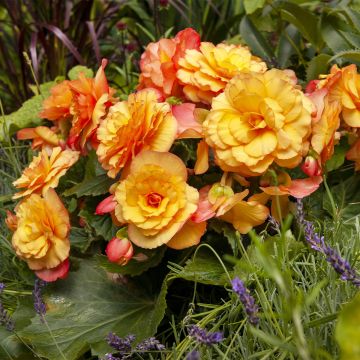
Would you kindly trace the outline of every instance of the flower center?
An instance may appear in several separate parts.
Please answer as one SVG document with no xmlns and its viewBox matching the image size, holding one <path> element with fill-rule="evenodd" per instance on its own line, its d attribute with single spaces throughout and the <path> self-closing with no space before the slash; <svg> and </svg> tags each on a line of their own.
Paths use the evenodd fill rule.
<svg viewBox="0 0 360 360">
<path fill-rule="evenodd" d="M 158 208 L 161 203 L 163 196 L 155 192 L 153 192 L 146 195 L 147 202 L 147 205 L 156 208 Z"/>
<path fill-rule="evenodd" d="M 256 113 L 252 112 L 246 114 L 247 120 L 251 127 L 252 127 L 255 129 L 261 129 L 266 127 L 266 123 L 265 123 L 263 115 Z"/>
</svg>

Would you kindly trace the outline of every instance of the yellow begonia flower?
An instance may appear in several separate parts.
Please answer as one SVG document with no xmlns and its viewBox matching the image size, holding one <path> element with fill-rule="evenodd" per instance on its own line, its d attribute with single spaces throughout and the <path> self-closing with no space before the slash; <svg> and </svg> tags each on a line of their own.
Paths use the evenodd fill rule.
<svg viewBox="0 0 360 360">
<path fill-rule="evenodd" d="M 18 256 L 27 262 L 30 269 L 35 270 L 51 269 L 56 267 L 69 257 L 70 243 L 68 237 L 70 227 L 69 214 L 54 190 L 50 188 L 42 197 L 37 194 L 32 194 L 18 205 L 16 212 L 17 221 L 16 228 L 12 238 L 12 244 Z"/>
<path fill-rule="evenodd" d="M 237 172 L 244 176 L 257 176 L 263 174 L 274 161 L 282 167 L 293 168 L 299 164 L 308 147 L 308 139 L 311 129 L 311 114 L 313 110 L 313 104 L 296 86 L 288 72 L 272 69 L 263 74 L 257 73 L 239 74 L 229 82 L 224 92 L 213 99 L 212 108 L 203 124 L 205 140 L 214 150 L 218 165 L 225 171 Z"/>
<path fill-rule="evenodd" d="M 55 188 L 58 184 L 60 177 L 64 175 L 69 168 L 79 159 L 79 151 L 63 150 L 59 147 L 55 147 L 52 151 L 50 158 L 45 149 L 43 149 L 39 155 L 33 158 L 32 162 L 30 164 L 23 172 L 22 176 L 12 183 L 16 188 L 24 190 L 15 194 L 12 199 L 15 199 L 34 193 L 43 194 L 50 188 Z"/>
<path fill-rule="evenodd" d="M 130 167 L 128 176 L 116 186 L 115 197 L 116 203 L 115 214 L 120 223 L 128 223 L 128 235 L 130 240 L 138 246 L 145 248 L 154 248 L 166 244 L 171 248 L 180 249 L 197 244 L 205 230 L 206 226 L 205 222 L 198 224 L 191 222 L 190 217 L 197 209 L 199 198 L 199 194 L 197 190 L 186 183 L 187 177 L 187 170 L 182 160 L 173 154 L 150 151 L 144 151 L 134 158 Z"/>
<path fill-rule="evenodd" d="M 135 156 L 142 150 L 168 151 L 175 140 L 177 129 L 177 122 L 171 112 L 170 104 L 164 103 L 158 103 L 156 91 L 151 90 L 142 90 L 135 94 L 130 94 L 127 101 L 120 102 L 111 107 L 107 116 L 100 126 L 97 132 L 97 136 L 100 143 L 97 150 L 97 154 L 100 162 L 105 169 L 108 170 L 108 176 L 114 178 L 121 169 Z"/>
<path fill-rule="evenodd" d="M 225 44 L 221 43 L 216 46 L 208 42 L 202 42 L 199 50 L 187 50 L 185 56 L 179 60 L 179 69 L 177 72 L 177 77 L 184 86 L 184 93 L 188 99 L 194 102 L 202 102 L 207 104 L 211 103 L 213 97 L 222 92 L 229 80 L 239 73 L 252 71 L 255 72 L 265 72 L 267 68 L 265 63 L 260 59 L 252 55 L 248 48 L 240 45 Z"/>
</svg>

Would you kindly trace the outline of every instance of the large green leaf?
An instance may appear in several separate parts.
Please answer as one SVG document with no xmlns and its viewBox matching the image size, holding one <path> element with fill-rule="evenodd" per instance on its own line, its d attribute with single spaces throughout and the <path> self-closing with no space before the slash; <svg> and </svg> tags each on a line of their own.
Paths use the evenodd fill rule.
<svg viewBox="0 0 360 360">
<path fill-rule="evenodd" d="M 299 44 L 301 37 L 299 32 L 297 28 L 293 25 L 289 24 L 284 30 L 280 37 L 279 46 L 278 44 L 277 54 L 278 64 L 280 68 L 286 68 L 289 62 L 290 56 L 297 51 L 301 51 L 299 49 Z"/>
<path fill-rule="evenodd" d="M 4 131 L 8 132 L 11 136 L 16 130 L 23 128 L 40 125 L 42 121 L 38 115 L 42 107 L 42 103 L 45 98 L 49 96 L 51 87 L 56 84 L 53 82 L 48 82 L 40 86 L 41 91 L 41 95 L 37 95 L 24 102 L 20 108 L 16 111 L 8 115 L 3 116 L 5 117 L 0 116 L 0 141 L 4 141 L 6 134 Z"/>
<path fill-rule="evenodd" d="M 184 267 L 174 264 L 172 264 L 169 266 L 174 273 L 176 277 L 191 281 L 212 285 L 226 285 L 229 281 L 224 268 L 215 255 L 211 253 L 209 249 L 201 249 L 193 258 L 187 261 Z M 227 269 L 228 272 L 231 273 L 231 269 Z"/>
<path fill-rule="evenodd" d="M 79 197 L 86 195 L 91 196 L 95 196 L 104 194 L 108 193 L 110 187 L 115 181 L 104 174 L 99 176 L 84 180 L 80 183 L 72 187 L 64 192 L 64 196 L 68 196 L 75 195 Z"/>
<path fill-rule="evenodd" d="M 9 360 L 13 359 L 20 360 L 32 360 L 36 358 L 32 355 L 20 341 L 16 336 L 9 332 L 3 327 L 0 326 L 0 359 L 5 360 Z"/>
<path fill-rule="evenodd" d="M 346 305 L 345 305 L 340 314 L 338 320 L 336 327 L 335 336 L 341 350 L 341 360 L 356 360 L 360 359 L 360 293 L 358 293 L 352 301 Z"/>
<path fill-rule="evenodd" d="M 245 10 L 247 14 L 251 14 L 257 10 L 258 9 L 263 7 L 265 3 L 265 0 L 244 0 L 244 4 Z"/>
<path fill-rule="evenodd" d="M 152 294 L 147 291 L 145 284 L 141 284 L 141 279 L 137 279 L 138 282 L 110 280 L 104 271 L 96 267 L 95 263 L 91 261 L 81 260 L 80 269 L 75 272 L 71 272 L 67 280 L 58 282 L 55 286 L 50 288 L 44 298 L 47 307 L 46 320 L 51 331 L 52 335 L 37 315 L 31 320 L 31 324 L 20 331 L 20 335 L 34 346 L 37 353 L 50 360 L 58 360 L 62 358 L 57 348 L 54 344 L 54 338 L 58 346 L 68 360 L 75 360 L 91 348 L 94 354 L 102 356 L 111 350 L 105 340 L 106 335 L 111 331 L 120 336 L 134 334 L 138 340 L 154 335 L 159 324 L 163 317 L 166 306 L 165 298 L 167 289 L 166 281 L 159 294 Z"/>
<path fill-rule="evenodd" d="M 96 235 L 103 237 L 105 240 L 109 240 L 114 237 L 118 229 L 113 223 L 111 218 L 109 214 L 103 215 L 97 215 L 91 212 L 87 209 L 83 209 L 79 212 L 79 216 L 85 219 L 86 223 L 94 229 Z"/>
<path fill-rule="evenodd" d="M 247 44 L 255 54 L 261 57 L 266 58 L 269 60 L 273 59 L 274 54 L 271 48 L 266 40 L 263 36 L 257 29 L 252 22 L 249 17 L 245 15 L 242 20 L 240 24 L 240 34 Z"/>
<path fill-rule="evenodd" d="M 312 80 L 317 79 L 320 74 L 324 74 L 327 73 L 329 67 L 328 63 L 331 56 L 327 54 L 321 54 L 317 56 L 311 59 L 312 60 L 308 63 L 308 67 L 306 72 L 307 76 L 306 77 L 308 82 Z"/>
<path fill-rule="evenodd" d="M 319 36 L 318 25 L 318 21 L 315 15 L 314 15 L 308 10 L 302 7 L 290 2 L 285 3 L 281 4 L 281 14 L 283 19 L 293 24 L 301 33 L 307 40 L 315 46 L 318 46 L 321 41 L 321 37 Z"/>
<path fill-rule="evenodd" d="M 326 163 L 326 170 L 329 172 L 337 169 L 344 164 L 346 154 L 350 147 L 346 138 L 344 138 L 339 142 L 341 143 L 337 145 L 334 150 L 334 154 L 332 156 Z"/>
</svg>

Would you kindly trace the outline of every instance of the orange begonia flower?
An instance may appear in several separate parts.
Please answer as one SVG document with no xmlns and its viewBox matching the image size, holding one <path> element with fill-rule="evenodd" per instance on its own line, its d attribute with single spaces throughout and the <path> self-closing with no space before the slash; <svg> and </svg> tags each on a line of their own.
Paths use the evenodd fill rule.
<svg viewBox="0 0 360 360">
<path fill-rule="evenodd" d="M 199 198 L 199 194 L 197 190 L 186 183 L 187 177 L 187 170 L 181 159 L 170 153 L 150 151 L 142 151 L 131 163 L 128 176 L 117 185 L 115 193 L 115 199 L 118 203 L 115 209 L 116 216 L 120 223 L 128 224 L 128 236 L 130 241 L 143 248 L 155 248 L 164 244 L 175 249 L 182 249 L 199 243 L 201 237 L 206 229 L 206 222 L 196 223 L 191 220 L 191 216 L 197 209 Z"/>
<path fill-rule="evenodd" d="M 57 132 L 58 128 L 56 127 L 49 128 L 45 126 L 40 126 L 33 128 L 23 128 L 17 132 L 17 140 L 28 140 L 33 139 L 32 145 L 32 149 L 36 150 L 37 149 L 44 149 L 51 154 L 52 149 L 59 146 L 63 148 L 65 147 L 65 142 L 58 136 Z"/>
<path fill-rule="evenodd" d="M 179 60 L 184 56 L 187 49 L 198 49 L 200 45 L 200 36 L 196 31 L 190 28 L 181 31 L 172 39 L 162 39 L 155 43 L 151 43 L 146 47 L 145 52 L 141 55 L 140 66 L 141 71 L 138 89 L 151 88 L 157 89 L 165 98 L 170 96 L 183 97 L 182 88 L 179 84 L 176 75 Z"/>
<path fill-rule="evenodd" d="M 254 227 L 263 223 L 269 215 L 269 211 L 267 207 L 260 203 L 255 201 L 245 201 L 244 199 L 249 193 L 248 188 L 240 193 L 234 194 L 232 190 L 229 186 L 224 186 L 219 183 L 212 186 L 206 186 L 199 191 L 200 195 L 199 205 L 197 210 L 192 216 L 192 220 L 195 222 L 203 222 L 213 217 L 217 217 L 232 224 L 241 234 L 246 234 Z"/>
<path fill-rule="evenodd" d="M 105 117 L 107 108 L 113 104 L 114 100 L 112 97 L 115 91 L 109 87 L 104 71 L 108 60 L 103 59 L 101 66 L 97 72 L 95 78 L 86 78 L 84 74 L 80 73 L 79 78 L 70 82 L 69 85 L 73 94 L 73 100 L 71 109 L 71 113 L 73 116 L 72 125 L 67 142 L 71 148 L 80 149 L 86 152 L 85 146 L 88 141 L 96 142 L 96 131 L 102 119 Z"/>
<path fill-rule="evenodd" d="M 208 42 L 202 42 L 199 49 L 187 50 L 185 56 L 179 60 L 179 64 L 180 68 L 177 72 L 177 77 L 184 86 L 184 92 L 187 98 L 193 102 L 202 102 L 206 104 L 211 104 L 212 98 L 223 91 L 229 80 L 239 73 L 246 72 L 266 72 L 266 64 L 260 59 L 252 55 L 248 48 L 240 45 L 231 45 L 222 43 L 216 46 Z"/>
<path fill-rule="evenodd" d="M 30 269 L 37 271 L 48 269 L 53 269 L 59 266 L 69 257 L 70 243 L 68 238 L 70 227 L 69 214 L 54 190 L 50 189 L 44 193 L 43 197 L 37 194 L 32 194 L 21 202 L 16 208 L 17 226 L 12 238 L 12 244 L 18 256 L 27 262 Z"/>
<path fill-rule="evenodd" d="M 211 110 L 203 124 L 205 140 L 214 150 L 217 164 L 225 171 L 237 172 L 244 176 L 257 176 L 266 172 L 270 165 L 274 162 L 283 167 L 292 168 L 298 165 L 308 149 L 308 139 L 311 129 L 311 114 L 313 110 L 313 104 L 294 84 L 293 79 L 289 77 L 288 72 L 272 69 L 263 74 L 257 73 L 240 74 L 231 80 L 226 87 L 224 92 L 213 99 Z"/>
<path fill-rule="evenodd" d="M 130 162 L 133 157 L 143 150 L 168 151 L 175 140 L 177 128 L 177 124 L 176 120 L 172 114 L 169 103 L 158 103 L 156 91 L 150 90 L 143 90 L 133 94 L 130 94 L 127 101 L 120 102 L 111 107 L 107 116 L 100 126 L 97 132 L 99 143 L 97 154 L 101 165 L 107 170 L 110 177 L 115 178 L 118 172 Z"/>
<path fill-rule="evenodd" d="M 71 82 L 66 80 L 52 87 L 50 91 L 51 95 L 43 101 L 42 110 L 39 114 L 39 117 L 54 121 L 61 120 L 65 119 L 70 116 L 70 109 L 72 101 L 72 93 L 69 85 Z"/>
<path fill-rule="evenodd" d="M 50 188 L 55 188 L 58 184 L 60 177 L 64 175 L 69 168 L 79 159 L 79 152 L 68 150 L 63 150 L 59 147 L 57 147 L 52 150 L 50 157 L 44 149 L 38 156 L 34 157 L 31 163 L 23 172 L 22 176 L 12 183 L 17 189 L 24 189 L 13 196 L 13 200 L 34 193 L 43 194 Z"/>
</svg>

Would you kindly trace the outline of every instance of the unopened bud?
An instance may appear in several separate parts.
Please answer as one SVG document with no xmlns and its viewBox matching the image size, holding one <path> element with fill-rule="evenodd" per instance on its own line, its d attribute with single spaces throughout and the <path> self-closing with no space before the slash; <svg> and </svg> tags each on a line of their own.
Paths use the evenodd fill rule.
<svg viewBox="0 0 360 360">
<path fill-rule="evenodd" d="M 302 164 L 301 168 L 304 173 L 310 177 L 315 176 L 321 175 L 321 169 L 318 162 L 315 158 L 311 156 L 307 156 L 305 159 L 304 163 Z"/>
<path fill-rule="evenodd" d="M 134 250 L 133 249 L 132 243 L 126 238 L 121 239 L 121 238 L 114 237 L 110 241 L 107 246 L 105 251 L 107 255 L 109 261 L 112 262 L 116 263 L 122 266 L 127 264 L 130 259 L 132 258 Z"/>
</svg>

